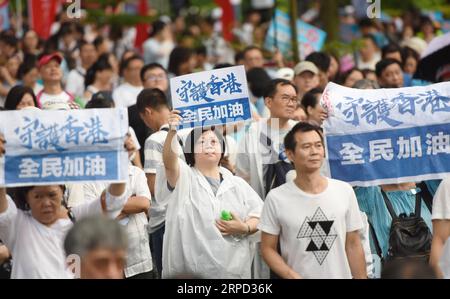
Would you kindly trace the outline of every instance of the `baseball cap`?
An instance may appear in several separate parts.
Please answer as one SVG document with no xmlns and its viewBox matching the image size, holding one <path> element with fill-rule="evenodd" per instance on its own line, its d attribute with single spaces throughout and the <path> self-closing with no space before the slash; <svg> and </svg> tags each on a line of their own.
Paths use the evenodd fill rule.
<svg viewBox="0 0 450 299">
<path fill-rule="evenodd" d="M 284 67 L 286 68 L 280 68 L 276 73 L 276 77 L 279 78 L 288 80 L 292 80 L 294 76 L 294 70 L 290 68 Z"/>
<path fill-rule="evenodd" d="M 43 55 L 39 60 L 38 64 L 38 68 L 39 68 L 47 64 L 52 60 L 55 60 L 59 63 L 57 64 L 61 64 L 61 63 L 63 59 L 61 55 L 57 53 L 53 53 L 51 54 Z"/>
<path fill-rule="evenodd" d="M 295 66 L 294 71 L 295 75 L 298 75 L 306 71 L 312 72 L 312 73 L 316 75 L 319 74 L 319 71 L 315 64 L 309 61 L 302 61 Z"/>
</svg>

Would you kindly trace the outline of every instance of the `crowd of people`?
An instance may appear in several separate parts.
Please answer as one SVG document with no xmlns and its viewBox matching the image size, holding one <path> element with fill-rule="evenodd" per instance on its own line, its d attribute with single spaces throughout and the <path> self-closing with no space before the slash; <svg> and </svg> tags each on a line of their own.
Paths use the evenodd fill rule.
<svg viewBox="0 0 450 299">
<path fill-rule="evenodd" d="M 262 47 L 268 20 L 265 9 L 246 12 L 246 21 L 232 30 L 239 46 L 224 41 L 217 20 L 210 16 L 187 21 L 181 14 L 173 19 L 162 17 L 152 23 L 148 38 L 140 49 L 134 48 L 135 30 L 90 24 L 62 17 L 54 25 L 54 34 L 44 41 L 29 27 L 19 39 L 13 30 L 0 32 L 0 109 L 5 110 L 53 110 L 127 108 L 130 128 L 124 144 L 129 153 L 128 180 L 124 183 L 70 183 L 59 185 L 0 188 L 0 278 L 172 278 L 183 277 L 218 278 L 379 278 L 381 264 L 385 278 L 406 276 L 416 278 L 450 277 L 450 265 L 440 262 L 450 255 L 450 245 L 444 246 L 450 235 L 450 178 L 366 187 L 356 186 L 331 178 L 325 167 L 325 147 L 322 126 L 328 115 L 320 101 L 323 91 L 329 82 L 360 89 L 398 88 L 450 81 L 450 61 L 442 61 L 433 81 L 427 83 L 414 79 L 421 55 L 434 37 L 442 34 L 432 20 L 416 11 L 408 12 L 394 23 L 345 15 L 359 25 L 362 46 L 348 59 L 331 52 L 312 52 L 297 64 L 287 61 L 280 52 L 269 52 Z M 172 108 L 169 81 L 172 77 L 244 64 L 249 88 L 252 122 L 238 124 L 178 130 L 181 119 L 180 113 Z M 390 266 L 390 229 L 395 215 L 412 214 L 418 211 L 432 235 L 424 256 L 403 260 L 407 275 L 401 273 L 399 266 Z M 0 135 L 0 158 L 5 155 L 7 136 Z M 220 218 L 223 211 L 230 211 L 231 219 Z"/>
</svg>

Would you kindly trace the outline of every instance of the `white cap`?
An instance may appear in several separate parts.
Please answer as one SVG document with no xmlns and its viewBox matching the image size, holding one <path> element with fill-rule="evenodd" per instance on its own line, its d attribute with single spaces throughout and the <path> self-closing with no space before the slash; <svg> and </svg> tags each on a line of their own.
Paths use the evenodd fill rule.
<svg viewBox="0 0 450 299">
<path fill-rule="evenodd" d="M 402 42 L 402 46 L 404 47 L 408 47 L 414 50 L 420 55 L 423 53 L 427 46 L 427 42 L 422 39 L 418 37 L 412 37 Z"/>
<path fill-rule="evenodd" d="M 276 78 L 284 79 L 292 81 L 294 77 L 294 70 L 290 68 L 284 67 L 286 68 L 280 68 L 276 73 Z"/>
</svg>

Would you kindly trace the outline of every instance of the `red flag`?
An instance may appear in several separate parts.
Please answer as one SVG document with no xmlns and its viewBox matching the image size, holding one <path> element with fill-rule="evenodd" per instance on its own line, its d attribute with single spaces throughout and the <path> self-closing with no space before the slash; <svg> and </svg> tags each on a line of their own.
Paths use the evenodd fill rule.
<svg viewBox="0 0 450 299">
<path fill-rule="evenodd" d="M 136 25 L 136 32 L 135 47 L 141 51 L 142 51 L 142 45 L 147 38 L 148 36 L 148 32 L 150 27 L 149 24 L 145 23 L 140 23 Z M 147 16 L 148 9 L 147 0 L 140 0 L 138 6 L 138 12 L 140 16 Z"/>
<path fill-rule="evenodd" d="M 49 37 L 51 27 L 55 19 L 56 14 L 58 7 L 61 3 L 57 0 L 42 0 L 38 1 L 28 0 L 28 5 L 30 21 L 30 26 L 41 38 L 46 39 Z"/>
<path fill-rule="evenodd" d="M 234 12 L 233 7 L 230 1 L 231 0 L 215 0 L 216 4 L 222 8 L 222 15 L 221 19 L 222 23 L 222 28 L 223 38 L 227 41 L 231 41 L 233 38 L 233 34 L 232 32 L 234 20 Z"/>
</svg>

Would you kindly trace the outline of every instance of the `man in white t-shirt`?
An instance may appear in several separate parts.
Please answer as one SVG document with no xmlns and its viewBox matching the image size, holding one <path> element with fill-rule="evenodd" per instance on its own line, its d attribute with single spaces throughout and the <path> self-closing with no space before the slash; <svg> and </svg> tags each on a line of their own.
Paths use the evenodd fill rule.
<svg viewBox="0 0 450 299">
<path fill-rule="evenodd" d="M 85 89 L 84 83 L 87 70 L 89 69 L 98 58 L 96 49 L 94 45 L 85 41 L 82 41 L 79 46 L 80 52 L 80 60 L 77 67 L 69 72 L 66 85 L 66 90 L 75 97 L 82 97 L 84 93 Z"/>
<path fill-rule="evenodd" d="M 152 246 L 152 250 L 158 272 L 162 273 L 162 256 L 163 238 L 165 230 L 165 222 L 167 205 L 168 203 L 165 198 L 157 198 L 155 192 L 155 184 L 157 169 L 163 166 L 163 160 L 162 155 L 164 143 L 168 133 L 168 122 L 170 111 L 168 102 L 164 92 L 157 88 L 144 89 L 138 96 L 136 105 L 137 110 L 141 118 L 147 127 L 151 128 L 155 132 L 146 139 L 144 152 L 145 158 L 144 167 L 144 171 L 146 175 L 148 186 L 154 200 L 150 212 L 150 218 L 148 230 L 150 234 L 150 239 Z M 183 157 L 181 146 L 177 150 L 181 159 Z"/>
<path fill-rule="evenodd" d="M 236 174 L 247 181 L 263 200 L 271 187 L 267 182 L 271 181 L 269 173 L 270 165 L 279 161 L 283 161 L 290 165 L 290 164 L 284 152 L 283 139 L 296 122 L 292 120 L 293 114 L 297 106 L 297 91 L 295 85 L 290 81 L 283 79 L 272 79 L 264 95 L 265 104 L 268 108 L 270 112 L 270 118 L 251 123 L 246 129 L 245 135 L 240 142 L 236 165 Z"/>
<path fill-rule="evenodd" d="M 261 250 L 264 259 L 271 269 L 278 275 L 283 278 L 367 278 L 364 253 L 358 232 L 363 226 L 355 194 L 351 186 L 344 182 L 327 178 L 320 174 L 320 169 L 325 155 L 322 135 L 319 128 L 306 123 L 297 123 L 287 135 L 284 142 L 287 156 L 293 162 L 297 175 L 295 179 L 271 191 L 266 198 L 263 210 L 258 227 L 262 232 Z M 277 251 L 277 243 L 280 243 L 281 255 Z"/>
<path fill-rule="evenodd" d="M 296 122 L 292 120 L 293 114 L 297 105 L 297 93 L 295 85 L 290 81 L 283 79 L 272 79 L 264 94 L 265 104 L 270 112 L 270 118 L 251 123 L 246 129 L 244 137 L 242 138 L 238 147 L 238 152 L 236 160 L 236 174 L 247 181 L 263 200 L 270 189 L 283 184 L 288 176 L 289 172 L 293 172 L 292 167 L 285 154 L 283 143 L 283 139 Z M 270 277 L 270 272 L 268 267 L 262 260 L 259 250 L 258 249 L 254 264 L 253 278 L 262 279 L 266 279 Z M 275 170 L 282 168 L 284 169 L 283 173 Z"/>
<path fill-rule="evenodd" d="M 447 253 L 444 252 L 444 245 L 450 236 L 450 177 L 446 177 L 440 184 L 433 199 L 432 214 L 433 236 L 430 259 L 430 263 L 434 268 L 440 278 L 445 274 L 442 272 L 450 273 L 450 269 L 441 269 L 442 265 L 439 265 L 440 261 L 446 261 L 450 260 L 450 256 L 442 256 L 446 254 L 450 255 L 450 250 L 447 250 Z M 449 267 L 449 262 L 445 264 Z"/>
<path fill-rule="evenodd" d="M 113 92 L 113 97 L 115 104 L 117 108 L 122 107 L 129 107 L 135 104 L 137 99 L 138 94 L 143 90 L 142 82 L 140 76 L 140 72 L 144 65 L 144 62 L 142 58 L 136 55 L 134 55 L 121 62 L 120 68 L 120 72 L 124 79 L 124 83 L 117 87 Z"/>
<path fill-rule="evenodd" d="M 60 104 L 63 105 L 73 105 L 74 97 L 63 89 L 61 82 L 63 75 L 63 73 L 60 65 L 63 59 L 61 55 L 57 53 L 51 54 L 45 54 L 40 57 L 38 64 L 40 75 L 43 81 L 43 89 L 36 95 L 37 101 L 39 108 L 44 109 L 47 107 Z"/>
</svg>

